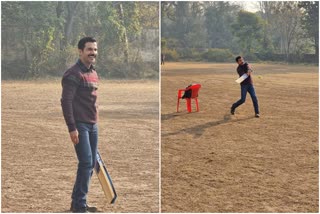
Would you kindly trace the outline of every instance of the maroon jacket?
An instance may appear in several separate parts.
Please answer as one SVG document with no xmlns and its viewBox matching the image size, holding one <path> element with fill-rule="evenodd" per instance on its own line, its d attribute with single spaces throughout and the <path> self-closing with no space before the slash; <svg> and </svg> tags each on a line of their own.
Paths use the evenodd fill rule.
<svg viewBox="0 0 320 214">
<path fill-rule="evenodd" d="M 97 98 L 98 81 L 98 77 L 97 73 L 92 65 L 91 65 L 90 69 L 86 68 L 84 64 L 78 59 L 77 63 L 67 70 L 64 74 L 62 80 L 62 93 L 61 104 L 65 120 L 68 127 L 69 132 L 76 130 L 76 122 L 81 122 L 88 123 L 92 124 L 97 123 L 98 115 L 98 111 L 96 102 Z"/>
</svg>

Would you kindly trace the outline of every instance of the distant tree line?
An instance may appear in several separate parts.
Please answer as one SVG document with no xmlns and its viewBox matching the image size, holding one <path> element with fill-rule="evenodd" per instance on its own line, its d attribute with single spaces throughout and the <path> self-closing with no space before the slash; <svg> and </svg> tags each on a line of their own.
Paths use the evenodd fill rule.
<svg viewBox="0 0 320 214">
<path fill-rule="evenodd" d="M 204 1 L 191 2 L 175 1 L 161 3 L 161 43 L 162 53 L 166 55 L 166 59 L 174 61 L 179 60 L 189 60 L 226 62 L 233 61 L 233 57 L 239 54 L 243 55 L 250 60 L 276 61 L 317 63 L 319 56 L 319 1 L 265 1 L 257 2 L 258 11 L 254 13 L 247 11 L 246 12 L 239 2 L 221 1 L 214 1 L 210 2 Z"/>
<path fill-rule="evenodd" d="M 159 7 L 157 2 L 67 2 L 58 1 L 54 2 L 1 2 L 2 60 L 2 78 L 33 78 L 51 76 L 61 76 L 68 66 L 74 63 L 78 57 L 77 43 L 83 36 L 94 36 L 98 42 L 98 57 L 96 66 L 100 75 L 109 78 L 123 78 L 127 79 L 148 78 L 158 78 L 159 73 L 158 68 L 159 61 L 158 57 L 159 49 Z"/>
</svg>

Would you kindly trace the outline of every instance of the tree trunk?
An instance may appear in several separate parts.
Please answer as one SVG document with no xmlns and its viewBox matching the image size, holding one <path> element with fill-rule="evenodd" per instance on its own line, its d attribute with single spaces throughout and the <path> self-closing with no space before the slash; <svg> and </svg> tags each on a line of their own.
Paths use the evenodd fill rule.
<svg viewBox="0 0 320 214">
<path fill-rule="evenodd" d="M 317 33 L 314 38 L 315 42 L 315 53 L 317 58 L 319 58 L 319 37 Z"/>
<path fill-rule="evenodd" d="M 58 3 L 56 9 L 57 18 L 60 18 L 63 11 L 63 2 L 59 1 L 56 3 Z"/>
<path fill-rule="evenodd" d="M 123 42 L 124 52 L 124 61 L 127 65 L 129 61 L 129 53 L 128 42 L 126 29 L 124 21 L 124 15 L 123 10 L 122 3 L 119 3 L 118 6 L 119 6 L 118 11 L 119 11 L 119 15 L 122 25 L 124 29 L 123 35 L 121 39 L 122 44 Z"/>
<path fill-rule="evenodd" d="M 63 2 L 59 1 L 58 2 L 56 9 L 56 14 L 58 19 L 60 18 L 63 12 Z M 63 48 L 63 38 L 59 38 L 59 50 L 61 50 L 62 52 Z M 62 29 L 61 30 L 62 32 Z"/>
<path fill-rule="evenodd" d="M 64 29 L 64 37 L 63 48 L 66 48 L 67 45 L 71 43 L 70 42 L 71 34 L 74 22 L 74 20 L 77 10 L 78 2 L 65 2 L 67 9 L 67 14 L 66 21 Z"/>
<path fill-rule="evenodd" d="M 27 16 L 26 20 L 25 31 L 23 37 L 24 54 L 24 64 L 26 67 L 24 71 L 23 70 L 22 78 L 24 79 L 26 78 L 29 71 L 29 67 L 28 58 L 29 60 L 28 53 L 28 44 L 27 44 L 29 32 L 29 20 Z"/>
</svg>

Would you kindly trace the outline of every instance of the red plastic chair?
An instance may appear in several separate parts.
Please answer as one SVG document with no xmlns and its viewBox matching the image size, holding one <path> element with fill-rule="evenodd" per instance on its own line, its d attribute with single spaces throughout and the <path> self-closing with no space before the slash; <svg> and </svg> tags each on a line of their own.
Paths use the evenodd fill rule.
<svg viewBox="0 0 320 214">
<path fill-rule="evenodd" d="M 190 113 L 192 111 L 191 104 L 191 100 L 194 99 L 196 103 L 196 109 L 197 113 L 199 111 L 199 107 L 198 100 L 197 98 L 199 93 L 199 88 L 200 90 L 201 86 L 200 84 L 194 84 L 184 89 L 179 89 L 178 92 L 177 108 L 177 112 L 179 112 L 180 99 L 182 99 L 183 93 L 181 93 L 190 89 L 192 90 L 191 93 L 191 97 L 189 98 L 183 98 L 186 100 L 186 104 L 188 112 Z"/>
</svg>

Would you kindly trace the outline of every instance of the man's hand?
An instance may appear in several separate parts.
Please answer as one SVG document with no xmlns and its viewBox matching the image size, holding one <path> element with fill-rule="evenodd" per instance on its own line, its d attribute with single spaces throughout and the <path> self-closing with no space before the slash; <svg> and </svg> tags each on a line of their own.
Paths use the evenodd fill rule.
<svg viewBox="0 0 320 214">
<path fill-rule="evenodd" d="M 252 68 L 248 63 L 248 72 L 250 72 L 250 75 L 253 71 L 253 69 Z"/>
<path fill-rule="evenodd" d="M 76 129 L 75 131 L 73 131 L 69 133 L 70 135 L 71 140 L 73 143 L 75 145 L 79 143 L 78 132 Z"/>
</svg>

